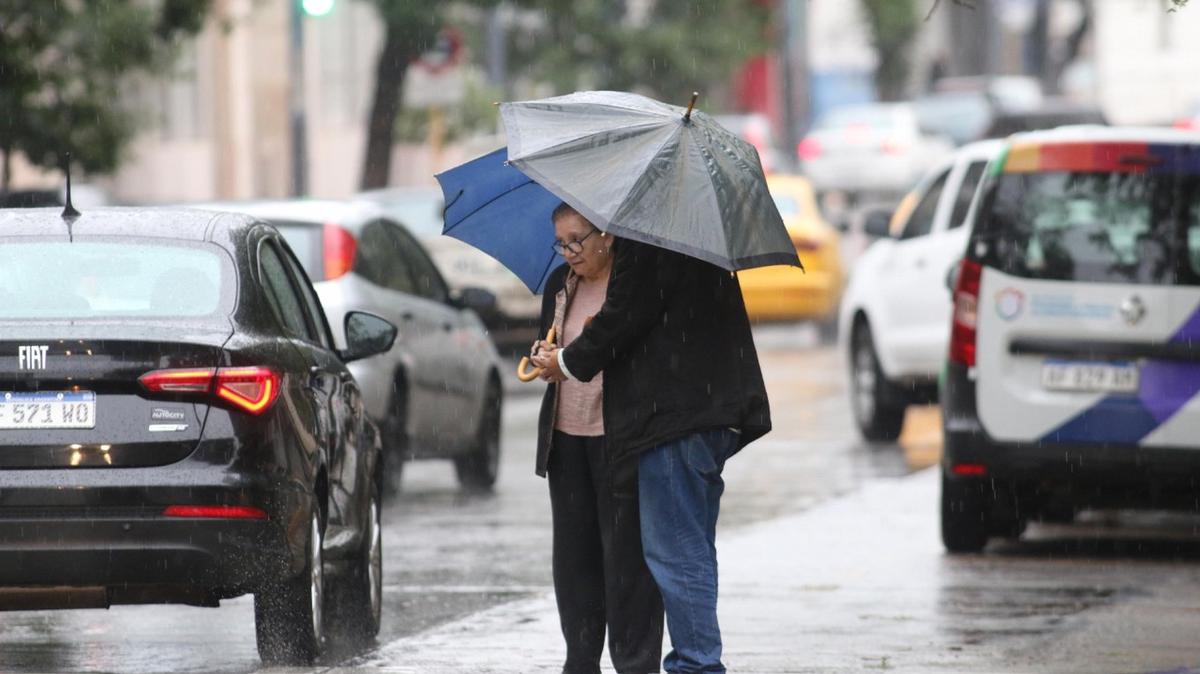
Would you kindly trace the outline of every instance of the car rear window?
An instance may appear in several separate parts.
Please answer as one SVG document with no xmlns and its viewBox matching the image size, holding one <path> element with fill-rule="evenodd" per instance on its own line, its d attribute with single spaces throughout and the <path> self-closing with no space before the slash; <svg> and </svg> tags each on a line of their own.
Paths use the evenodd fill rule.
<svg viewBox="0 0 1200 674">
<path fill-rule="evenodd" d="M 316 282 L 324 280 L 323 248 L 323 228 L 317 225 L 276 221 L 272 220 L 271 224 L 277 228 L 287 242 L 306 272 L 311 282 Z"/>
<path fill-rule="evenodd" d="M 0 247 L 0 320 L 19 320 L 53 318 L 84 319 L 118 317 L 153 318 L 203 317 L 228 314 L 233 300 L 233 273 L 230 258 L 208 245 L 189 245 L 171 242 L 108 242 L 64 241 L 5 241 Z"/>
<path fill-rule="evenodd" d="M 837 129 L 851 127 L 868 127 L 874 129 L 890 129 L 900 125 L 900 113 L 898 109 L 890 106 L 868 106 L 864 107 L 852 107 L 833 109 L 817 123 L 817 129 Z"/>
<path fill-rule="evenodd" d="M 414 195 L 406 198 L 398 197 L 382 202 L 389 215 L 401 223 L 411 232 L 420 239 L 427 239 L 436 237 L 442 234 L 443 226 L 443 214 L 444 204 L 440 195 L 434 196 Z"/>
<path fill-rule="evenodd" d="M 1200 285 L 1200 175 L 1152 172 L 1058 172 L 1000 173 L 992 188 L 976 230 L 976 240 L 984 243 L 984 263 L 1014 275 L 1036 279 L 1106 283 L 1172 285 Z"/>
</svg>

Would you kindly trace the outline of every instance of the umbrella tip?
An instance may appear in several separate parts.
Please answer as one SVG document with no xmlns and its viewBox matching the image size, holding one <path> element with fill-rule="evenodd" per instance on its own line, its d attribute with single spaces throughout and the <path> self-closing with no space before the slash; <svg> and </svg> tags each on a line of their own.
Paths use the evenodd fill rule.
<svg viewBox="0 0 1200 674">
<path fill-rule="evenodd" d="M 687 111 L 684 116 L 685 122 L 690 122 L 690 120 L 694 107 L 699 95 L 699 92 L 693 91 L 689 105 Z"/>
</svg>

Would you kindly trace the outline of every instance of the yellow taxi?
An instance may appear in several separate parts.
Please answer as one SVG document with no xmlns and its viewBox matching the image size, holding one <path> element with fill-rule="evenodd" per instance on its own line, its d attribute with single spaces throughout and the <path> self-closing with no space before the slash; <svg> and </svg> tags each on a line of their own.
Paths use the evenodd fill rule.
<svg viewBox="0 0 1200 674">
<path fill-rule="evenodd" d="M 824 326 L 835 325 L 838 306 L 844 285 L 839 233 L 821 217 L 812 185 L 804 177 L 789 175 L 768 175 L 768 186 L 803 265 L 805 271 L 789 266 L 772 266 L 743 271 L 738 274 L 749 318 L 754 321 L 813 320 Z"/>
</svg>

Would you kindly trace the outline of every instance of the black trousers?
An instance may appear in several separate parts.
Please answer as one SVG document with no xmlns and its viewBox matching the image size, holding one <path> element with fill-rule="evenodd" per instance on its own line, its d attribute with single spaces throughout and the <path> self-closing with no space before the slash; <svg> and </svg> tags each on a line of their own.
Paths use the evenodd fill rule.
<svg viewBox="0 0 1200 674">
<path fill-rule="evenodd" d="M 610 466 L 604 438 L 574 436 L 555 431 L 547 468 L 553 518 L 553 577 L 560 621 L 568 652 L 563 674 L 597 674 L 608 625 L 610 658 L 618 674 L 643 674 L 659 671 L 663 634 L 663 608 L 660 594 L 645 562 L 641 541 L 638 495 L 638 460 L 629 460 Z"/>
</svg>

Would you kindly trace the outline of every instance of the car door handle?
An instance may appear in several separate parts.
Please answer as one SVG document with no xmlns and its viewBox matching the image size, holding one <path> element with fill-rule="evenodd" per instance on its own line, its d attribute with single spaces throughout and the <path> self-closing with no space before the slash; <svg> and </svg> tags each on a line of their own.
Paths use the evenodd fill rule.
<svg viewBox="0 0 1200 674">
<path fill-rule="evenodd" d="M 448 323 L 443 323 L 442 327 L 444 331 L 449 332 L 453 330 L 453 326 L 451 323 L 447 322 Z"/>
<path fill-rule="evenodd" d="M 918 268 L 924 268 L 926 265 L 926 260 L 923 258 L 917 258 L 913 264 Z"/>
<path fill-rule="evenodd" d="M 404 321 L 409 321 L 413 320 L 415 316 L 413 312 L 409 311 L 404 311 L 399 317 Z"/>
</svg>

